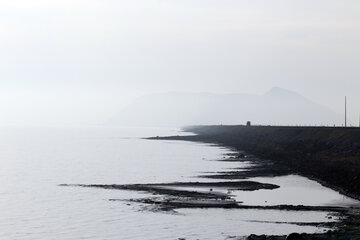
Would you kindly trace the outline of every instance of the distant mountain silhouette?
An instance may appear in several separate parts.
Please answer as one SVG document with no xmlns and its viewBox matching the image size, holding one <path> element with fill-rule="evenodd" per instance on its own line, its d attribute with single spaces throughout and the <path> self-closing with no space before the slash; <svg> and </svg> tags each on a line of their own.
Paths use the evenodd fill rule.
<svg viewBox="0 0 360 240">
<path fill-rule="evenodd" d="M 297 93 L 276 87 L 263 95 L 235 94 L 190 93 L 180 92 L 173 92 L 142 96 L 121 111 L 108 122 L 111 124 L 126 126 L 171 126 L 176 127 L 188 125 L 231 124 L 244 124 L 249 120 L 255 124 L 270 125 L 331 125 L 335 124 L 340 125 L 342 122 L 342 117 L 326 107 L 320 105 L 311 101 Z"/>
</svg>

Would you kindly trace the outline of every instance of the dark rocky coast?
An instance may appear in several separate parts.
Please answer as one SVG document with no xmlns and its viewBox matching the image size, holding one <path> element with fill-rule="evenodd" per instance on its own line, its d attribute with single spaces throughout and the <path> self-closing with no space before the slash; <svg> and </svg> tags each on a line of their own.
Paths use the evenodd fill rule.
<svg viewBox="0 0 360 240">
<path fill-rule="evenodd" d="M 284 127 L 262 126 L 195 126 L 186 128 L 184 130 L 198 134 L 194 136 L 175 136 L 161 139 L 165 139 L 197 141 L 215 143 L 232 147 L 238 150 L 246 151 L 262 158 L 267 159 L 282 166 L 288 167 L 291 171 L 316 180 L 323 184 L 339 191 L 344 194 L 360 200 L 360 128 L 341 128 L 319 127 Z"/>
<path fill-rule="evenodd" d="M 269 190 L 278 189 L 278 185 L 248 180 L 255 177 L 272 177 L 296 174 L 306 176 L 347 195 L 359 199 L 360 193 L 360 186 L 358 178 L 360 171 L 360 128 L 283 127 L 210 126 L 196 126 L 183 129 L 196 134 L 191 136 L 174 136 L 149 138 L 153 140 L 180 140 L 206 142 L 230 147 L 236 151 L 216 161 L 247 163 L 240 168 L 233 168 L 228 171 L 203 173 L 199 177 L 210 179 L 213 181 L 134 184 L 121 185 L 117 184 L 104 185 L 100 184 L 62 184 L 61 186 L 85 187 L 146 192 L 152 194 L 148 197 L 133 199 L 108 199 L 112 201 L 124 201 L 128 204 L 137 204 L 147 211 L 166 211 L 176 213 L 176 209 L 187 208 L 217 208 L 240 209 L 254 209 L 294 211 L 312 211 L 329 212 L 340 221 L 307 223 L 301 222 L 281 222 L 277 224 L 286 224 L 307 225 L 317 227 L 324 227 L 332 230 L 322 234 L 294 234 L 287 236 L 260 236 L 252 235 L 235 237 L 230 239 L 268 240 L 301 239 L 360 239 L 360 209 L 356 207 L 340 206 L 273 205 L 247 205 L 234 199 L 231 191 L 255 191 L 263 189 Z"/>
<path fill-rule="evenodd" d="M 248 171 L 236 171 L 203 176 L 208 178 L 221 179 L 244 179 L 259 176 L 279 176 L 289 174 L 298 174 L 315 180 L 324 185 L 356 199 L 360 199 L 360 128 L 302 127 L 245 126 L 194 126 L 185 128 L 185 131 L 194 133 L 197 135 L 188 136 L 156 137 L 152 139 L 197 141 L 222 145 L 234 148 L 239 151 L 244 151 L 268 160 L 261 160 L 257 167 L 253 167 Z M 252 235 L 246 238 L 249 239 L 360 239 L 360 213 L 358 209 L 350 208 L 334 210 L 340 212 L 345 216 L 342 221 L 335 225 L 336 231 L 330 231 L 324 234 L 296 234 L 289 236 L 258 236 Z M 283 209 L 289 210 L 300 206 L 287 206 Z M 240 154 L 235 161 L 246 156 Z M 232 161 L 231 157 L 225 161 Z"/>
</svg>

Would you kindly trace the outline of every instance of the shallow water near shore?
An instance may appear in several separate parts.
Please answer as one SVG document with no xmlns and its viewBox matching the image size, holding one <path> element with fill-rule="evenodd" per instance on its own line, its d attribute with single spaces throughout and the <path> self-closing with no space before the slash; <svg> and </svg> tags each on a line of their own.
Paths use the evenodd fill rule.
<svg viewBox="0 0 360 240">
<path fill-rule="evenodd" d="M 150 195 L 138 192 L 89 188 L 62 187 L 58 184 L 112 184 L 157 183 L 180 181 L 215 181 L 210 179 L 196 178 L 202 172 L 210 172 L 225 171 L 232 168 L 247 167 L 249 163 L 217 161 L 232 150 L 207 144 L 177 141 L 153 141 L 140 138 L 161 135 L 175 135 L 184 134 L 173 129 L 145 129 L 98 127 L 69 127 L 65 128 L 49 127 L 0 127 L 0 155 L 1 159 L 0 178 L 0 239 L 153 239 L 224 239 L 230 236 L 241 236 L 251 234 L 287 234 L 291 232 L 321 232 L 326 229 L 309 226 L 300 226 L 286 222 L 324 222 L 329 221 L 327 212 L 304 212 L 269 210 L 211 209 L 179 209 L 176 213 L 144 211 L 144 206 L 120 201 L 109 201 L 109 199 L 124 199 L 146 197 Z M 273 178 L 256 178 L 251 180 L 280 185 L 280 189 L 249 192 L 234 191 L 237 200 L 250 205 L 266 204 L 347 205 L 359 204 L 357 201 L 347 198 L 308 179 L 296 176 Z M 311 195 L 316 197 L 298 197 Z"/>
</svg>

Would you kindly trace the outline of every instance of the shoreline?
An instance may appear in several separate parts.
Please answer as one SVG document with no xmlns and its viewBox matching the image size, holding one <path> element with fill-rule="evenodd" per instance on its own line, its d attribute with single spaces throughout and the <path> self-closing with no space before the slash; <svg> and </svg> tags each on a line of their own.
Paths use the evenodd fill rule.
<svg viewBox="0 0 360 240">
<path fill-rule="evenodd" d="M 216 144 L 220 146 L 229 147 L 239 151 L 244 151 L 257 156 L 271 161 L 279 166 L 288 167 L 293 173 L 306 177 L 349 197 L 360 200 L 360 128 L 312 127 L 264 126 L 212 126 L 192 126 L 183 128 L 183 132 L 191 132 L 197 135 L 183 136 L 151 137 L 147 139 L 160 140 L 179 140 L 200 142 Z"/>
<path fill-rule="evenodd" d="M 261 235 L 235 236 L 231 239 L 244 240 L 260 240 L 311 239 L 322 240 L 330 238 L 335 239 L 357 239 L 360 235 L 360 209 L 355 205 L 336 205 L 332 206 L 325 203 L 317 205 L 307 204 L 301 206 L 302 202 L 285 202 L 281 201 L 274 204 L 265 204 L 258 202 L 250 202 L 232 195 L 232 191 L 241 191 L 274 190 L 282 186 L 280 184 L 267 182 L 266 177 L 278 177 L 298 174 L 310 178 L 283 162 L 286 156 L 275 154 L 277 150 L 280 154 L 282 149 L 270 144 L 264 144 L 261 133 L 257 132 L 259 127 L 230 126 L 231 131 L 227 131 L 229 126 L 204 126 L 187 128 L 186 131 L 192 131 L 198 135 L 159 137 L 146 138 L 153 140 L 182 140 L 215 144 L 233 150 L 233 152 L 226 154 L 222 158 L 214 161 L 221 161 L 245 163 L 243 167 L 232 168 L 228 171 L 204 172 L 196 182 L 145 183 L 141 184 L 59 184 L 63 187 L 78 187 L 133 191 L 150 194 L 146 197 L 125 199 L 108 199 L 108 201 L 120 201 L 126 204 L 140 207 L 140 211 L 167 212 L 171 214 L 178 214 L 177 209 L 192 208 L 247 209 L 288 211 L 301 212 L 317 211 L 326 213 L 331 221 L 324 220 L 320 222 L 305 223 L 301 222 L 272 222 L 276 224 L 284 224 L 307 225 L 321 229 L 325 233 L 318 233 L 298 234 L 298 238 L 289 238 L 289 236 L 271 236 Z M 239 136 L 239 132 L 233 132 L 237 128 L 246 132 L 255 130 L 250 138 Z M 274 135 L 267 132 L 265 139 L 270 137 L 277 144 L 282 143 Z M 256 180 L 255 177 L 265 177 L 265 180 Z M 200 180 L 203 178 L 212 179 L 211 182 Z M 276 157 L 283 156 L 277 160 L 266 156 Z M 290 157 L 295 152 L 290 151 Z M 293 130 L 295 128 L 281 128 Z M 267 131 L 271 127 L 266 127 Z"/>
<path fill-rule="evenodd" d="M 309 205 L 247 205 L 232 198 L 233 194 L 217 191 L 221 189 L 244 191 L 271 190 L 281 187 L 270 183 L 247 180 L 245 179 L 254 177 L 252 171 L 256 171 L 258 167 L 266 167 L 267 165 L 260 159 L 253 156 L 246 155 L 243 152 L 228 154 L 225 158 L 214 161 L 224 161 L 235 162 L 252 161 L 259 162 L 251 166 L 244 168 L 238 168 L 251 174 L 240 179 L 232 178 L 231 171 L 228 180 L 224 180 L 212 182 L 182 182 L 160 183 L 132 184 L 60 184 L 61 187 L 73 187 L 96 188 L 114 190 L 122 190 L 149 193 L 148 197 L 124 199 L 108 199 L 108 201 L 114 202 L 118 201 L 123 202 L 127 205 L 132 205 L 139 206 L 141 211 L 162 212 L 167 212 L 170 214 L 178 214 L 177 210 L 184 209 L 197 209 L 202 208 L 209 209 L 250 210 L 272 210 L 302 212 L 328 212 L 328 219 L 338 219 L 321 222 L 303 222 L 299 221 L 291 222 L 286 221 L 276 222 L 268 222 L 275 224 L 292 224 L 300 226 L 310 226 L 318 228 L 325 228 L 330 229 L 326 232 L 322 233 L 304 233 L 299 236 L 303 237 L 294 239 L 315 240 L 324 240 L 329 238 L 346 240 L 354 236 L 360 236 L 360 231 L 357 229 L 360 223 L 360 209 L 345 206 Z M 235 236 L 230 239 L 239 240 L 286 240 L 288 236 L 284 235 L 271 236 L 263 235 L 255 235 L 250 232 L 248 236 Z M 181 189 L 184 187 L 189 187 L 192 189 Z M 211 174 L 204 177 L 211 178 Z M 283 172 L 283 176 L 289 172 Z"/>
<path fill-rule="evenodd" d="M 184 128 L 184 132 L 191 132 L 197 135 L 185 136 L 155 137 L 147 139 L 158 140 L 180 140 L 210 143 L 234 149 L 239 152 L 239 159 L 226 159 L 223 161 L 235 161 L 240 160 L 245 157 L 243 151 L 258 156 L 266 161 L 274 164 L 272 165 L 261 164 L 264 168 L 260 175 L 269 174 L 270 177 L 280 176 L 284 174 L 297 174 L 317 182 L 342 194 L 358 200 L 360 199 L 360 189 L 356 183 L 354 188 L 350 188 L 357 179 L 357 172 L 360 176 L 360 149 L 355 147 L 360 145 L 360 128 L 307 127 L 288 127 L 254 126 L 250 127 L 246 126 L 195 126 Z M 342 213 L 344 218 L 334 225 L 336 230 L 331 230 L 322 234 L 300 234 L 297 239 L 316 239 L 321 240 L 330 238 L 337 239 L 355 239 L 360 238 L 360 210 L 357 208 L 349 207 L 343 209 Z M 217 175 L 203 176 L 218 179 L 230 179 L 234 180 L 245 179 L 254 175 L 246 176 L 237 175 L 226 173 L 223 175 Z M 238 238 L 241 239 L 260 239 L 264 240 L 273 239 L 289 239 L 284 236 L 251 235 L 246 238 Z M 336 175 L 332 181 L 328 181 L 332 168 L 341 172 L 340 176 Z M 343 182 L 344 176 L 346 177 L 348 173 L 355 175 L 355 178 L 347 178 L 348 182 Z M 309 166 L 313 168 L 309 171 L 305 170 Z M 291 207 L 282 209 L 291 211 Z M 344 163 L 345 168 L 338 168 Z M 330 161 L 328 167 L 325 161 Z M 304 167 L 299 165 L 305 162 Z M 354 165 L 359 168 L 353 168 Z"/>
</svg>

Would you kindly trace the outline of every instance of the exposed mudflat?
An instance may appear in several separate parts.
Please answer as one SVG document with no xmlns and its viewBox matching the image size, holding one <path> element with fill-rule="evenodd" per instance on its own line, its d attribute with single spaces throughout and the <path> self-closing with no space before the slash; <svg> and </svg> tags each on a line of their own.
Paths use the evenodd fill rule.
<svg viewBox="0 0 360 240">
<path fill-rule="evenodd" d="M 123 185 L 117 184 L 64 184 L 60 186 L 67 186 L 134 191 L 150 193 L 148 197 L 124 199 L 108 199 L 112 201 L 124 201 L 128 204 L 142 205 L 142 210 L 157 211 L 175 212 L 179 209 L 186 209 L 205 208 L 214 209 L 218 208 L 229 209 L 248 209 L 267 210 L 329 213 L 329 221 L 319 222 L 270 222 L 274 224 L 290 224 L 320 227 L 330 230 L 322 234 L 294 234 L 287 236 L 270 236 L 262 235 L 238 236 L 234 236 L 228 239 L 276 240 L 289 239 L 360 239 L 360 214 L 359 205 L 303 204 L 288 204 L 284 200 L 285 204 L 266 204 L 269 195 L 253 195 L 265 197 L 262 199 L 256 199 L 255 203 L 249 204 L 249 199 L 244 195 L 266 191 L 275 192 L 283 186 L 276 184 L 270 179 L 285 178 L 290 175 L 302 172 L 302 168 L 295 164 L 302 156 L 313 159 L 315 149 L 311 148 L 309 153 L 296 151 L 290 151 L 287 155 L 286 146 L 296 149 L 296 142 L 292 140 L 293 147 L 288 144 L 283 146 L 280 144 L 288 142 L 285 138 L 278 139 L 275 144 L 271 144 L 272 129 L 265 128 L 265 136 L 262 129 L 258 129 L 253 133 L 247 128 L 241 128 L 237 131 L 244 131 L 245 137 L 240 140 L 230 131 L 222 132 L 221 128 L 215 128 L 214 132 L 208 133 L 208 128 L 195 128 L 199 135 L 189 136 L 159 137 L 151 138 L 157 140 L 186 140 L 216 143 L 235 148 L 235 152 L 228 154 L 217 160 L 232 163 L 240 162 L 240 167 L 214 172 L 204 172 L 197 175 L 205 181 L 189 182 L 152 183 L 144 184 L 127 184 Z M 292 131 L 297 133 L 297 129 L 281 129 L 273 130 L 278 133 Z M 261 158 L 240 151 L 241 147 L 255 154 L 262 156 Z M 319 177 L 326 180 L 326 173 L 320 172 Z M 259 139 L 251 134 L 258 134 L 263 140 Z M 260 146 L 265 138 L 269 141 Z M 251 142 L 246 141 L 246 135 L 250 138 Z M 275 162 L 274 157 L 282 160 Z M 288 156 L 292 161 L 286 162 Z M 241 200 L 241 195 L 247 200 Z M 305 172 L 305 176 L 311 177 Z"/>
<path fill-rule="evenodd" d="M 255 126 L 247 127 L 245 126 L 194 126 L 185 128 L 185 130 L 197 134 L 189 136 L 175 136 L 150 138 L 152 139 L 197 141 L 217 144 L 235 148 L 240 151 L 246 151 L 250 153 L 288 167 L 294 172 L 318 181 L 327 186 L 353 198 L 360 199 L 360 184 L 359 180 L 360 168 L 360 128 L 316 127 L 297 127 L 275 126 Z"/>
<path fill-rule="evenodd" d="M 289 204 L 269 205 L 249 205 L 235 199 L 233 192 L 237 191 L 248 192 L 263 190 L 271 191 L 279 188 L 281 186 L 271 183 L 254 181 L 246 179 L 252 178 L 265 177 L 264 179 L 292 174 L 292 172 L 288 167 L 265 160 L 260 159 L 253 156 L 240 152 L 227 155 L 217 161 L 247 163 L 242 165 L 246 167 L 233 168 L 226 171 L 204 173 L 199 177 L 211 179 L 221 179 L 221 181 L 207 182 L 183 182 L 161 183 L 137 184 L 63 184 L 60 186 L 75 187 L 98 188 L 106 189 L 136 191 L 149 193 L 153 196 L 143 198 L 127 199 L 108 199 L 111 201 L 124 201 L 128 204 L 141 204 L 144 211 L 163 211 L 176 213 L 176 209 L 191 208 L 213 208 L 236 209 L 249 209 L 268 210 L 312 212 L 316 211 L 323 212 L 329 212 L 342 221 L 316 222 L 312 223 L 294 222 L 271 222 L 275 224 L 286 224 L 303 225 L 327 228 L 334 230 L 325 234 L 303 234 L 298 236 L 303 237 L 295 239 L 326 239 L 330 236 L 335 236 L 341 238 L 345 233 L 341 231 L 345 226 L 349 229 L 345 235 L 349 237 L 357 234 L 355 217 L 358 213 L 357 209 L 344 206 L 333 206 L 325 205 L 321 206 L 293 205 Z M 247 237 L 235 237 L 230 239 L 285 239 L 287 236 L 261 236 L 251 235 Z M 330 215 L 329 219 L 333 219 Z"/>
<path fill-rule="evenodd" d="M 320 166 L 314 158 L 316 151 L 316 144 L 308 143 L 312 146 L 308 153 L 304 150 L 299 151 L 304 145 L 303 132 L 319 132 L 324 133 L 324 139 L 328 139 L 326 134 L 332 134 L 338 130 L 326 129 L 304 129 L 282 128 L 278 129 L 266 128 L 255 129 L 252 133 L 252 128 L 233 128 L 222 131 L 221 127 L 209 127 L 199 127 L 194 131 L 200 135 L 179 137 L 159 138 L 162 139 L 200 141 L 220 144 L 238 149 L 246 149 L 262 156 L 267 157 L 272 160 L 265 160 L 257 158 L 251 155 L 246 156 L 244 152 L 229 155 L 220 161 L 237 162 L 250 162 L 249 167 L 211 173 L 201 174 L 201 178 L 235 180 L 262 177 L 275 177 L 304 172 L 305 176 L 315 179 L 319 179 L 323 185 L 332 187 L 337 190 L 350 196 L 355 196 L 349 189 L 353 189 L 348 182 L 345 187 L 344 177 L 349 166 L 349 161 L 345 162 L 346 158 L 341 159 L 346 168 L 342 169 L 340 165 L 337 166 L 337 171 L 343 171 L 339 175 L 339 179 L 333 178 L 328 182 L 321 181 L 323 179 L 327 181 L 330 173 L 334 176 L 330 168 L 334 166 L 334 161 L 327 162 L 321 159 L 323 166 Z M 287 239 L 360 239 L 360 213 L 358 206 L 354 207 L 345 206 L 341 207 L 294 205 L 280 205 L 266 206 L 260 205 L 250 206 L 235 202 L 228 206 L 232 208 L 249 208 L 264 209 L 324 211 L 338 212 L 341 216 L 341 221 L 335 222 L 331 224 L 332 230 L 322 234 L 295 234 L 287 236 L 269 236 L 263 235 L 261 236 L 251 235 L 247 237 L 232 238 L 236 239 L 268 240 Z M 301 143 L 296 153 L 292 150 L 297 148 L 297 142 L 292 139 L 287 139 L 283 136 L 283 132 L 290 132 L 295 136 L 299 131 L 302 136 Z M 321 148 L 322 153 L 332 154 L 330 144 L 326 143 Z M 186 201 L 178 206 L 176 202 L 169 201 L 171 206 L 182 207 L 186 205 Z M 349 142 L 347 153 L 353 153 L 354 149 Z M 153 204 L 163 205 L 164 203 L 160 200 L 153 200 Z M 323 139 L 309 139 L 310 142 L 318 141 L 322 143 Z M 276 143 L 270 145 L 272 136 L 276 139 Z M 333 156 L 339 155 L 339 151 L 335 149 Z M 239 136 L 235 138 L 235 132 L 232 130 L 239 131 Z M 313 160 L 313 165 L 305 159 Z M 331 141 L 335 144 L 336 140 L 332 137 Z M 247 143 L 247 136 L 252 140 Z M 302 162 L 306 162 L 304 166 L 299 165 Z M 303 167 L 311 168 L 312 170 L 307 170 Z M 291 149 L 287 153 L 287 146 Z M 275 161 L 276 157 L 282 161 Z M 294 163 L 298 160 L 298 166 Z M 242 131 L 244 132 L 243 137 L 241 137 Z M 351 181 L 356 178 L 351 177 Z M 344 188 L 339 188 L 339 186 L 344 186 Z M 312 175 L 316 173 L 320 175 Z"/>
<path fill-rule="evenodd" d="M 230 181 L 228 182 L 179 182 L 171 183 L 149 184 L 138 184 L 118 185 L 114 184 L 110 185 L 95 185 L 72 184 L 73 185 L 63 184 L 60 186 L 72 186 L 124 190 L 141 191 L 148 192 L 157 195 L 162 195 L 165 197 L 159 198 L 129 199 L 128 202 L 139 202 L 149 204 L 154 204 L 161 205 L 160 210 L 164 209 L 187 208 L 199 207 L 202 208 L 240 208 L 239 203 L 232 199 L 231 192 L 232 190 L 245 191 L 253 191 L 263 189 L 272 190 L 280 187 L 276 185 L 251 181 Z M 214 191 L 213 188 L 221 188 L 227 190 L 229 193 L 225 193 Z M 194 189 L 192 190 L 183 190 L 184 187 Z M 109 199 L 113 201 L 117 199 Z"/>
</svg>

